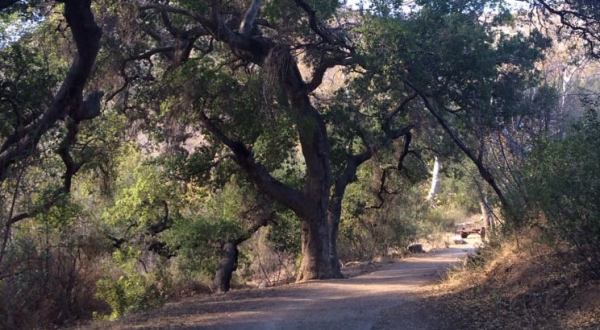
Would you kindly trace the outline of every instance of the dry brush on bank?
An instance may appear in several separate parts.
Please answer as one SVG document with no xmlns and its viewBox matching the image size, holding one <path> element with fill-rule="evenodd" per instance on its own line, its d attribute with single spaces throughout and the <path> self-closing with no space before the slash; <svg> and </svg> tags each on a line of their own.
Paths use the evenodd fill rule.
<svg viewBox="0 0 600 330">
<path fill-rule="evenodd" d="M 425 306 L 445 320 L 450 329 L 598 329 L 600 325 L 600 281 L 591 279 L 584 265 L 574 257 L 575 251 L 564 245 L 558 248 L 540 241 L 539 238 L 530 234 L 517 240 L 507 240 L 498 246 L 485 248 L 475 255 L 467 259 L 464 267 L 448 274 L 448 278 L 432 291 Z"/>
</svg>

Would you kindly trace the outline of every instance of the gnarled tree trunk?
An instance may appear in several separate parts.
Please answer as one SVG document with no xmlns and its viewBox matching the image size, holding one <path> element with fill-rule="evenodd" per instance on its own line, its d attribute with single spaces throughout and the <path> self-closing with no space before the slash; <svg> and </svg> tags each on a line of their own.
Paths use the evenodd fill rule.
<svg viewBox="0 0 600 330">
<path fill-rule="evenodd" d="M 307 87 L 301 75 L 296 62 L 287 46 L 278 45 L 271 49 L 265 63 L 267 71 L 273 72 L 280 78 L 279 85 L 287 96 L 293 118 L 296 123 L 299 140 L 306 165 L 306 180 L 303 191 L 305 203 L 302 210 L 294 210 L 302 220 L 301 227 L 302 260 L 297 279 L 299 281 L 329 278 L 338 278 L 342 277 L 339 267 L 335 243 L 336 235 L 332 235 L 332 229 L 336 228 L 339 218 L 332 224 L 329 220 L 329 203 L 331 182 L 330 149 L 326 126 L 323 118 L 310 102 Z"/>
<path fill-rule="evenodd" d="M 409 97 L 396 109 L 390 112 L 384 124 L 386 136 L 382 145 L 365 145 L 366 151 L 358 155 L 349 155 L 350 161 L 339 183 L 344 189 L 339 189 L 336 181 L 335 198 L 330 200 L 333 173 L 331 167 L 330 141 L 326 125 L 326 118 L 311 102 L 310 94 L 321 85 L 327 70 L 339 65 L 344 66 L 356 65 L 363 61 L 355 54 L 354 46 L 347 42 L 346 38 L 328 29 L 308 2 L 301 0 L 292 1 L 306 16 L 311 31 L 323 46 L 321 60 L 314 66 L 310 81 L 305 81 L 300 72 L 296 59 L 297 47 L 287 44 L 287 38 L 271 37 L 269 33 L 261 33 L 258 21 L 262 0 L 253 0 L 243 15 L 242 23 L 237 31 L 229 24 L 230 20 L 221 14 L 223 9 L 217 1 L 208 6 L 210 15 L 200 12 L 196 12 L 166 4 L 145 3 L 139 6 L 141 11 L 156 11 L 162 14 L 165 25 L 169 25 L 168 14 L 179 15 L 196 22 L 197 26 L 184 33 L 194 38 L 184 38 L 182 33 L 171 33 L 178 42 L 184 41 L 193 46 L 193 40 L 203 35 L 208 36 L 228 46 L 235 57 L 261 68 L 264 83 L 271 89 L 272 95 L 283 96 L 277 100 L 293 121 L 306 166 L 306 179 L 302 189 L 287 185 L 271 175 L 268 169 L 255 159 L 251 149 L 242 140 L 238 140 L 220 127 L 219 118 L 211 118 L 201 111 L 199 118 L 205 128 L 217 139 L 233 152 L 235 161 L 260 191 L 291 210 L 301 219 L 303 260 L 298 275 L 299 280 L 341 277 L 336 248 L 336 239 L 340 215 L 340 204 L 330 208 L 330 202 L 341 203 L 346 185 L 355 177 L 356 167 L 371 157 L 374 152 L 389 145 L 395 140 L 403 136 L 409 137 L 411 125 L 400 129 L 392 129 L 394 116 L 404 112 L 406 106 L 416 95 Z M 183 62 L 191 55 L 189 51 L 184 53 Z"/>
<path fill-rule="evenodd" d="M 274 216 L 274 212 L 270 211 L 264 216 L 263 216 L 257 221 L 243 234 L 236 239 L 224 243 L 221 248 L 221 256 L 218 267 L 213 280 L 213 285 L 218 293 L 224 293 L 229 291 L 233 273 L 237 268 L 238 259 L 239 253 L 238 246 L 248 239 L 263 226 L 267 226 Z"/>
<path fill-rule="evenodd" d="M 328 207 L 331 187 L 330 148 L 326 125 L 322 114 L 313 107 L 309 95 L 321 82 L 326 69 L 335 65 L 336 61 L 324 62 L 322 67 L 313 73 L 313 81 L 306 83 L 301 75 L 296 61 L 288 45 L 276 42 L 263 36 L 254 36 L 251 28 L 259 12 L 260 0 L 253 0 L 251 5 L 244 18 L 243 26 L 238 33 L 234 32 L 218 16 L 216 20 L 203 19 L 199 22 L 219 40 L 227 44 L 239 55 L 261 67 L 272 88 L 286 96 L 289 113 L 294 122 L 306 167 L 306 180 L 302 190 L 297 190 L 284 184 L 276 179 L 260 164 L 255 161 L 251 151 L 240 141 L 233 140 L 205 115 L 201 119 L 205 127 L 218 139 L 234 152 L 238 165 L 247 172 L 250 178 L 262 192 L 295 212 L 301 220 L 302 261 L 297 280 L 304 280 L 342 277 L 338 266 L 331 266 L 338 263 L 335 247 L 335 239 L 339 217 L 331 225 L 328 216 Z M 306 3 L 300 5 L 310 15 L 315 15 Z M 146 6 L 146 8 L 160 8 L 160 6 Z M 319 29 L 314 23 L 313 29 Z M 321 32 L 321 37 L 326 36 Z"/>
<path fill-rule="evenodd" d="M 302 221 L 301 227 L 302 260 L 297 278 L 298 281 L 303 281 L 315 279 L 338 278 L 343 277 L 338 266 L 336 267 L 333 265 L 337 264 L 337 253 L 331 256 L 332 241 L 330 235 L 330 230 L 327 218 L 320 217 L 315 219 Z"/>
</svg>

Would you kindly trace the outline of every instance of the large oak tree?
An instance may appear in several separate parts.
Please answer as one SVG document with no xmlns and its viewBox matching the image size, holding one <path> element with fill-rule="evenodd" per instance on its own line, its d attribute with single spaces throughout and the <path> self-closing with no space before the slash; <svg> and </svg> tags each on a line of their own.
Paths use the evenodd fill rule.
<svg viewBox="0 0 600 330">
<path fill-rule="evenodd" d="M 318 3 L 294 1 L 209 2 L 174 1 L 168 2 L 142 1 L 126 2 L 116 12 L 136 13 L 136 20 L 121 21 L 121 27 L 131 33 L 117 42 L 122 83 L 110 97 L 136 120 L 157 119 L 167 144 L 182 144 L 194 132 L 204 132 L 205 143 L 225 149 L 207 148 L 216 159 L 231 156 L 237 166 L 260 191 L 295 213 L 301 221 L 302 257 L 298 280 L 341 277 L 336 248 L 336 240 L 344 194 L 347 187 L 355 178 L 358 167 L 378 154 L 395 150 L 398 171 L 406 158 L 421 156 L 411 146 L 417 136 L 426 144 L 433 125 L 438 125 L 450 140 L 475 163 L 479 173 L 493 188 L 502 204 L 506 204 L 502 191 L 484 162 L 486 132 L 500 128 L 508 118 L 519 112 L 523 91 L 535 84 L 533 63 L 542 55 L 538 50 L 545 42 L 538 34 L 509 36 L 496 29 L 508 15 L 497 1 L 418 1 L 419 7 L 411 10 L 394 1 L 377 3 L 363 13 L 344 9 L 336 2 Z M 300 182 L 291 182 L 277 173 L 291 158 L 305 169 Z M 342 89 L 325 91 L 328 72 L 345 73 Z M 481 20 L 487 12 L 497 12 L 498 19 Z M 301 158 L 297 157 L 295 146 L 300 146 Z M 156 109 L 151 117 L 148 109 Z"/>
</svg>

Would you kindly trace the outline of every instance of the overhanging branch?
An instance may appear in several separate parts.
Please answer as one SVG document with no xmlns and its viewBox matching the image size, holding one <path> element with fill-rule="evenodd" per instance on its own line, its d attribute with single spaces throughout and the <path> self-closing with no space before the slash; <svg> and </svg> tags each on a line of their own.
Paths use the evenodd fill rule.
<svg viewBox="0 0 600 330">
<path fill-rule="evenodd" d="M 4 141 L 0 155 L 0 181 L 4 180 L 11 165 L 30 156 L 35 150 L 42 136 L 60 120 L 71 114 L 77 114 L 82 106 L 83 90 L 90 75 L 95 62 L 100 46 L 101 30 L 97 25 L 90 7 L 91 0 L 64 0 L 65 5 L 64 16 L 71 30 L 77 49 L 77 53 L 63 82 L 55 96 L 51 105 L 39 118 L 23 128 L 18 130 Z"/>
<path fill-rule="evenodd" d="M 276 179 L 269 173 L 265 167 L 255 161 L 251 151 L 242 143 L 229 138 L 205 113 L 201 112 L 200 119 L 204 127 L 219 141 L 229 148 L 234 154 L 236 163 L 246 171 L 250 178 L 257 186 L 274 200 L 279 202 L 289 207 L 295 212 L 300 215 L 304 215 L 311 210 L 307 210 L 304 196 L 301 192 L 286 185 Z"/>
<path fill-rule="evenodd" d="M 418 94 L 426 108 L 446 133 L 459 148 L 476 166 L 481 176 L 492 188 L 498 197 L 503 207 L 509 207 L 503 193 L 497 184 L 494 178 L 484 165 L 481 159 L 478 158 L 466 145 L 450 127 L 443 118 L 437 111 L 434 103 L 430 101 L 429 97 L 419 89 L 407 80 L 404 80 L 405 84 L 417 94 Z"/>
<path fill-rule="evenodd" d="M 312 75 L 311 81 L 306 84 L 306 88 L 309 93 L 315 90 L 322 84 L 325 73 L 330 69 L 336 66 L 346 66 L 356 64 L 356 60 L 352 57 L 348 57 L 345 55 L 343 56 L 323 59 L 314 69 Z"/>
</svg>

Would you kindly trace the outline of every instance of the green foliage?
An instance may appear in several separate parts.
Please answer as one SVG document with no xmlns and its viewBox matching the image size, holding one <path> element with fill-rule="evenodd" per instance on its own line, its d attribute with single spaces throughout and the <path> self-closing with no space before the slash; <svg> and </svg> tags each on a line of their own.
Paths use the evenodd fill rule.
<svg viewBox="0 0 600 330">
<path fill-rule="evenodd" d="M 550 230 L 576 247 L 598 276 L 600 276 L 600 254 L 598 248 L 600 244 L 600 150 L 597 145 L 600 140 L 600 121 L 596 112 L 590 112 L 582 122 L 574 126 L 564 139 L 541 141 L 532 154 L 526 168 L 526 188 L 529 201 L 543 213 Z"/>
<path fill-rule="evenodd" d="M 483 186 L 486 184 L 476 181 L 480 179 L 474 174 L 478 172 L 473 163 L 465 159 L 461 162 L 457 163 L 447 162 L 443 167 L 441 175 L 442 175 L 441 189 L 436 197 L 436 203 L 448 210 L 462 210 L 466 213 L 477 213 L 481 210 L 479 204 L 480 196 L 478 190 L 478 185 Z"/>
<path fill-rule="evenodd" d="M 399 177 L 394 180 L 394 188 L 389 187 L 390 190 L 398 189 L 402 194 L 383 194 L 384 204 L 377 197 L 378 177 L 371 172 L 376 164 L 371 163 L 364 167 L 358 174 L 360 180 L 348 186 L 346 196 L 343 202 L 343 211 L 339 231 L 339 241 L 338 246 L 340 258 L 345 261 L 360 259 L 367 259 L 377 256 L 381 256 L 404 251 L 409 243 L 413 241 L 421 234 L 419 230 L 425 205 L 424 200 L 425 194 L 419 185 L 415 185 L 408 179 L 404 177 Z M 377 188 L 369 186 L 373 183 Z"/>
<path fill-rule="evenodd" d="M 418 228 L 417 235 L 420 237 L 425 237 L 441 233 L 453 232 L 455 228 L 456 223 L 464 222 L 465 218 L 467 218 L 467 211 L 462 208 L 453 208 L 452 205 L 442 204 L 437 207 L 425 209 L 422 214 L 422 218 L 418 222 Z M 470 199 L 474 199 L 472 195 Z"/>
<path fill-rule="evenodd" d="M 403 18 L 392 17 L 368 16 L 360 27 L 360 49 L 364 55 L 367 67 L 378 68 L 353 82 L 356 93 L 372 99 L 372 105 L 381 108 L 390 108 L 413 91 L 405 86 L 406 81 L 432 96 L 436 103 L 455 114 L 446 119 L 456 131 L 467 134 L 473 134 L 474 124 L 489 127 L 518 114 L 518 103 L 526 97 L 524 93 L 528 87 L 537 85 L 538 77 L 534 64 L 544 57 L 542 51 L 550 45 L 549 40 L 536 31 L 527 36 L 520 34 L 510 35 L 500 32 L 497 25 L 504 22 L 481 22 L 478 15 L 472 15 L 488 5 L 490 1 L 422 1 L 423 8 Z"/>
<path fill-rule="evenodd" d="M 134 274 L 125 275 L 121 276 L 116 280 L 110 278 L 102 279 L 97 282 L 97 290 L 96 297 L 103 300 L 111 307 L 112 311 L 109 317 L 112 320 L 132 312 L 144 310 L 160 306 L 164 300 L 159 291 L 155 283 L 143 275 L 134 273 Z"/>
<path fill-rule="evenodd" d="M 106 303 L 111 308 L 111 314 L 106 316 L 112 320 L 132 312 L 145 310 L 159 306 L 163 304 L 168 296 L 170 287 L 170 280 L 169 275 L 164 273 L 164 266 L 163 261 L 159 260 L 155 269 L 148 271 L 140 263 L 142 252 L 138 247 L 128 246 L 114 251 L 112 255 L 112 259 L 116 267 L 105 273 L 115 272 L 120 275 L 115 280 L 114 276 L 107 276 L 98 280 L 96 284 L 96 297 Z"/>
<path fill-rule="evenodd" d="M 179 267 L 192 278 L 195 273 L 207 274 L 212 276 L 216 270 L 220 257 L 222 246 L 225 242 L 236 239 L 243 234 L 240 223 L 233 219 L 190 218 L 179 219 L 174 225 L 173 229 L 169 235 L 168 243 L 172 246 L 178 249 Z"/>
<path fill-rule="evenodd" d="M 112 261 L 106 273 L 115 272 L 121 275 L 116 279 L 108 276 L 98 281 L 96 296 L 111 307 L 110 320 L 129 313 L 158 306 L 163 303 L 169 293 L 170 276 L 162 271 L 166 261 L 160 256 L 148 256 L 148 251 L 153 244 L 161 243 L 162 236 L 174 220 L 179 218 L 177 198 L 178 188 L 170 181 L 165 179 L 160 167 L 155 164 L 145 162 L 140 152 L 135 146 L 125 144 L 117 153 L 116 168 L 117 179 L 114 185 L 116 189 L 113 203 L 109 204 L 102 214 L 103 224 L 108 235 L 116 242 L 120 242 L 112 254 Z M 151 262 L 154 266 L 147 270 L 144 261 Z"/>
<path fill-rule="evenodd" d="M 279 212 L 277 217 L 276 224 L 269 227 L 267 238 L 270 244 L 275 250 L 288 253 L 296 256 L 300 254 L 301 247 L 300 240 L 300 221 L 294 213 L 286 209 L 285 211 Z"/>
<path fill-rule="evenodd" d="M 27 45 L 16 44 L 0 49 L 0 93 L 2 102 L 0 102 L 0 139 L 14 132 L 17 126 L 27 124 L 28 118 L 35 118 L 50 104 L 52 95 L 51 90 L 58 82 L 59 77 L 56 69 L 52 68 L 47 58 L 33 51 Z"/>
<path fill-rule="evenodd" d="M 118 168 L 119 175 L 115 184 L 117 189 L 114 204 L 103 213 L 104 222 L 113 228 L 135 228 L 140 231 L 166 219 L 164 217 L 177 217 L 177 198 L 178 188 L 170 181 L 164 179 L 164 175 L 158 166 L 144 162 L 141 157 L 140 151 L 131 145 L 126 145 L 122 148 Z"/>
<path fill-rule="evenodd" d="M 343 211 L 338 245 L 340 256 L 343 260 L 366 258 L 393 253 L 403 252 L 409 244 L 423 238 L 434 244 L 442 243 L 443 234 L 454 231 L 456 223 L 464 222 L 466 218 L 474 214 L 479 214 L 479 194 L 472 174 L 474 170 L 469 162 L 453 163 L 443 160 L 440 175 L 440 189 L 433 201 L 426 200 L 430 186 L 431 177 L 426 174 L 415 175 L 419 170 L 410 167 L 414 165 L 409 163 L 398 173 L 388 174 L 387 192 L 380 195 L 384 200 L 383 205 L 377 196 L 380 183 L 377 171 L 380 164 L 368 163 L 359 172 L 359 180 L 349 186 L 343 204 Z"/>
<path fill-rule="evenodd" d="M 38 0 L 20 0 L 5 8 L 0 11 L 0 47 L 2 47 L 17 40 L 25 34 L 33 30 L 42 18 L 45 10 L 44 1 Z"/>
<path fill-rule="evenodd" d="M 45 226 L 52 229 L 57 230 L 63 230 L 74 225 L 82 211 L 80 206 L 65 198 L 64 202 L 50 208 L 47 212 L 40 214 L 35 219 Z"/>
</svg>

